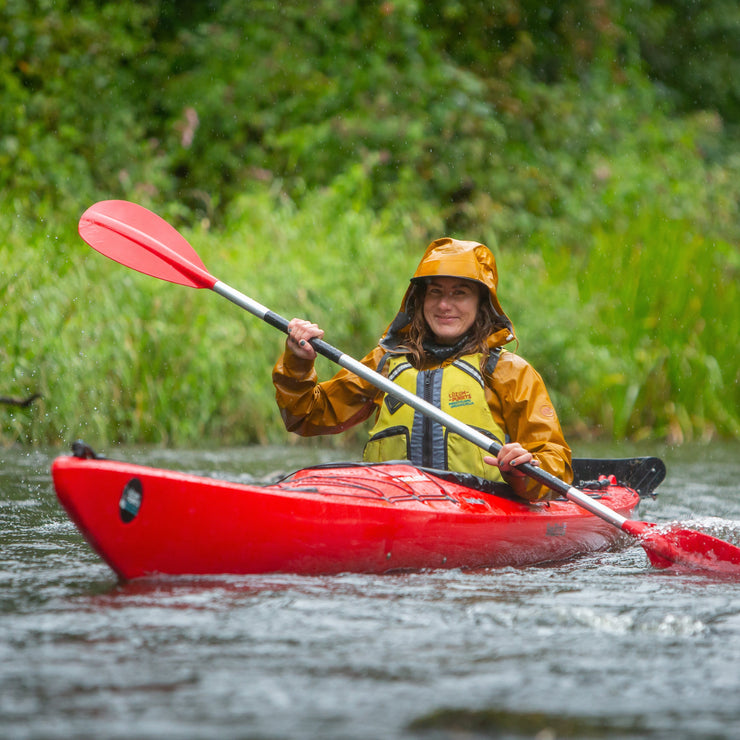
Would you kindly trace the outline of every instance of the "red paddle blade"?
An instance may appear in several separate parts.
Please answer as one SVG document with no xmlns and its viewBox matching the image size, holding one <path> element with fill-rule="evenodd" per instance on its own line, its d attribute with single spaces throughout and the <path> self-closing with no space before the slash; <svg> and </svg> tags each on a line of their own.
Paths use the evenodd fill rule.
<svg viewBox="0 0 740 740">
<path fill-rule="evenodd" d="M 697 531 L 683 528 L 673 528 L 667 529 L 643 522 L 627 521 L 622 528 L 626 531 L 638 537 L 652 565 L 659 568 L 677 567 L 686 569 L 710 571 L 715 573 L 740 576 L 740 548 L 725 541 Z"/>
<path fill-rule="evenodd" d="M 209 274 L 196 252 L 177 230 L 156 214 L 137 204 L 120 200 L 100 201 L 87 209 L 80 219 L 78 230 L 84 241 L 101 253 L 117 262 L 142 273 L 174 283 L 197 288 L 211 288 L 218 281 Z"/>
</svg>

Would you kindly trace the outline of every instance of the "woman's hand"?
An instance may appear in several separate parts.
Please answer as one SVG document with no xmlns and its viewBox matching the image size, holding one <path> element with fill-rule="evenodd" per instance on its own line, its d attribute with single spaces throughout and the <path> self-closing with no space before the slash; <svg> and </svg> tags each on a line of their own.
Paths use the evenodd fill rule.
<svg viewBox="0 0 740 740">
<path fill-rule="evenodd" d="M 511 483 L 513 483 L 512 479 L 522 479 L 527 477 L 525 473 L 517 469 L 520 465 L 529 463 L 535 466 L 539 466 L 539 461 L 529 452 L 517 442 L 512 442 L 504 444 L 496 457 L 490 456 L 484 457 L 484 462 L 491 465 L 497 466 L 506 479 Z"/>
<path fill-rule="evenodd" d="M 288 322 L 288 336 L 286 342 L 286 348 L 295 355 L 304 359 L 313 360 L 316 358 L 316 352 L 310 344 L 310 340 L 314 338 L 323 338 L 325 332 L 315 324 L 306 320 L 294 318 Z"/>
</svg>

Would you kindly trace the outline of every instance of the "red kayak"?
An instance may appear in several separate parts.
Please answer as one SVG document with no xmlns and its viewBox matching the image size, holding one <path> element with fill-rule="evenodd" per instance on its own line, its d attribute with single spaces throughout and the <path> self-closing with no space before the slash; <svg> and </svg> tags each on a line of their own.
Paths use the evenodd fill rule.
<svg viewBox="0 0 740 740">
<path fill-rule="evenodd" d="M 416 468 L 404 463 L 358 464 L 333 464 L 302 469 L 269 486 L 248 485 L 98 458 L 86 447 L 86 453 L 56 459 L 51 467 L 54 485 L 61 504 L 92 547 L 123 580 L 160 575 L 290 572 L 309 575 L 348 572 L 383 573 L 396 570 L 525 565 L 560 560 L 609 547 L 622 536 L 617 529 L 565 499 L 533 504 L 514 497 L 507 486 L 474 479 L 479 487 L 471 487 L 472 477 Z M 642 494 L 650 494 L 665 471 L 655 470 L 656 457 L 630 460 L 582 461 L 606 472 L 591 484 L 593 496 L 628 518 L 639 504 L 640 491 L 618 482 L 608 469 L 620 467 L 641 480 Z"/>
</svg>

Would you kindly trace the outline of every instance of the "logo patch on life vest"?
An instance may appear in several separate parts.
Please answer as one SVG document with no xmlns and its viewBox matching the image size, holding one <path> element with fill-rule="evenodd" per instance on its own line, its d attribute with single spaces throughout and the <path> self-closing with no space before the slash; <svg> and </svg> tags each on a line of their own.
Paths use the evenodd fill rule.
<svg viewBox="0 0 740 740">
<path fill-rule="evenodd" d="M 131 522 L 138 514 L 143 498 L 143 489 L 141 481 L 137 478 L 132 478 L 126 485 L 123 490 L 119 503 L 119 513 L 122 521 L 127 524 Z"/>
<path fill-rule="evenodd" d="M 457 408 L 459 407 L 473 405 L 472 397 L 470 392 L 466 390 L 462 390 L 460 391 L 450 391 L 448 398 L 448 403 L 451 408 Z"/>
</svg>

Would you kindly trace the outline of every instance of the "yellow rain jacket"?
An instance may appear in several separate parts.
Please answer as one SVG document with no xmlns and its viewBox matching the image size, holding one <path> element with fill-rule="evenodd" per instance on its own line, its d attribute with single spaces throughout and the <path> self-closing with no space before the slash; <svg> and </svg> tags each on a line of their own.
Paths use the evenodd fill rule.
<svg viewBox="0 0 740 740">
<path fill-rule="evenodd" d="M 498 276 L 494 257 L 485 245 L 442 237 L 429 245 L 411 281 L 433 276 L 451 276 L 474 280 L 486 286 L 493 308 L 504 327 L 490 336 L 487 342 L 494 356 L 498 355 L 493 372 L 484 376 L 484 393 L 492 418 L 492 427 L 503 430 L 506 441 L 517 441 L 539 460 L 541 468 L 567 482 L 572 482 L 571 452 L 565 440 L 556 414 L 541 376 L 521 357 L 503 349 L 503 345 L 515 339 L 513 326 L 501 307 L 497 295 Z M 288 350 L 278 360 L 272 372 L 277 402 L 287 430 L 305 436 L 339 433 L 372 417 L 377 419 L 385 394 L 370 383 L 343 368 L 330 379 L 319 383 L 312 361 L 303 359 Z M 360 361 L 365 365 L 388 375 L 388 357 L 400 354 L 396 347 L 402 342 L 411 319 L 405 308 L 412 289 L 411 284 L 405 295 L 399 312 L 375 348 Z M 553 492 L 528 477 L 525 497 L 534 500 L 550 497 Z M 450 366 L 457 358 L 453 356 L 442 362 L 429 358 L 422 371 Z"/>
</svg>

